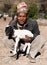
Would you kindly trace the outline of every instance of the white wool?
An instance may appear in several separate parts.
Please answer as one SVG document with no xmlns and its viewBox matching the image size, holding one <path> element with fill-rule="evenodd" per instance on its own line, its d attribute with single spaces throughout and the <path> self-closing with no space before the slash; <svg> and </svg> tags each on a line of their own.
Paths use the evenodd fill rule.
<svg viewBox="0 0 47 65">
<path fill-rule="evenodd" d="M 15 41 L 16 40 L 15 45 L 14 45 L 14 51 L 13 51 L 13 55 L 17 54 L 18 43 L 20 39 L 25 38 L 25 35 L 29 36 L 29 37 L 33 37 L 33 34 L 29 30 L 16 30 L 14 29 L 14 34 L 13 37 L 16 37 Z M 28 46 L 26 54 L 29 54 L 29 51 L 30 51 L 30 45 L 31 45 L 30 42 L 29 43 L 25 43 L 25 45 L 23 49 L 23 51 L 25 51 L 27 46 Z M 16 36 L 17 36 L 17 37 Z"/>
<path fill-rule="evenodd" d="M 30 37 L 34 37 L 34 35 L 28 30 L 15 30 L 14 28 L 14 36 L 16 36 L 20 38 L 25 38 L 25 34 L 26 35 Z"/>
<path fill-rule="evenodd" d="M 15 39 L 14 50 L 12 51 L 14 56 L 16 54 L 17 54 L 18 42 L 21 40 L 19 39 L 25 38 L 25 35 L 29 36 L 27 37 L 32 37 L 33 39 L 34 36 L 31 32 L 31 31 L 25 29 L 21 30 L 17 30 L 12 28 L 14 32 L 13 37 L 17 37 Z M 27 54 L 29 54 L 31 44 L 30 43 L 30 42 L 26 43 L 25 44 L 25 45 L 23 49 L 23 51 L 25 51 L 27 46 L 28 46 L 26 53 Z M 9 28 L 10 25 L 5 26 Z"/>
</svg>

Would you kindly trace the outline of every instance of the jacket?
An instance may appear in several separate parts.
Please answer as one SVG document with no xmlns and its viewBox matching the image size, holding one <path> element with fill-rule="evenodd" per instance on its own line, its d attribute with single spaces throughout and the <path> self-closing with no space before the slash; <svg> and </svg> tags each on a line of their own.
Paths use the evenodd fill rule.
<svg viewBox="0 0 47 65">
<path fill-rule="evenodd" d="M 34 34 L 34 38 L 33 39 L 38 35 L 40 34 L 39 28 L 37 22 L 37 21 L 27 19 L 25 25 L 24 23 L 23 29 L 26 29 L 30 31 Z M 10 22 L 9 25 L 16 29 L 18 29 L 17 26 L 17 24 L 18 20 L 14 20 Z M 8 30 L 5 31 L 6 35 L 10 32 Z M 5 27 L 5 29 L 6 29 L 6 28 Z"/>
</svg>

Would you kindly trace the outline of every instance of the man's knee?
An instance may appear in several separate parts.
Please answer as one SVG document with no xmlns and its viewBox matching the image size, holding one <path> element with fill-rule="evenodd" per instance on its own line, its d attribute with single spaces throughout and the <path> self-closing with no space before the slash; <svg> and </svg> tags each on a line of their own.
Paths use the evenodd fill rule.
<svg viewBox="0 0 47 65">
<path fill-rule="evenodd" d="M 35 56 L 40 50 L 45 43 L 46 42 L 45 38 L 41 35 L 39 35 L 32 41 L 31 45 L 30 56 L 34 58 Z"/>
</svg>

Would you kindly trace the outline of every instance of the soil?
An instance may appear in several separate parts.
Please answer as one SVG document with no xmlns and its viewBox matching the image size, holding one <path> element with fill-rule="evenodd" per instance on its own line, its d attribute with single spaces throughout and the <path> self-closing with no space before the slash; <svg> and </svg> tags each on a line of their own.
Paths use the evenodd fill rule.
<svg viewBox="0 0 47 65">
<path fill-rule="evenodd" d="M 47 65 L 47 43 L 46 41 L 45 45 L 42 50 L 41 53 L 41 55 L 36 58 L 36 62 L 34 63 L 29 61 L 31 60 L 25 56 L 20 56 L 20 57 L 17 61 L 15 57 L 10 57 L 10 53 L 9 52 L 13 44 L 13 41 L 12 40 L 8 40 L 8 38 L 6 41 L 5 29 L 6 25 L 10 22 L 11 18 L 9 17 L 8 16 L 5 22 L 2 17 L 0 20 L 0 65 Z M 41 25 L 41 27 L 39 24 L 39 27 L 41 35 L 43 35 L 47 42 L 47 27 L 47 26 L 45 26 Z M 42 22 L 44 21 L 42 20 L 41 20 Z M 38 21 L 40 21 L 39 19 Z M 46 21 L 47 21 L 47 20 L 46 19 Z M 10 42 L 11 42 L 11 43 L 10 44 Z M 11 46 L 11 44 L 12 44 L 12 45 Z"/>
</svg>

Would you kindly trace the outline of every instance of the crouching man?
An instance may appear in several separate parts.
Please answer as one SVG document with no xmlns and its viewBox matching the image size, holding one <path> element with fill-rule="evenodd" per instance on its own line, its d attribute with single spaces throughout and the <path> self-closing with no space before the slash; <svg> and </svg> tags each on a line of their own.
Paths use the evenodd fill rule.
<svg viewBox="0 0 47 65">
<path fill-rule="evenodd" d="M 41 35 L 40 34 L 40 33 L 37 22 L 35 21 L 30 20 L 27 18 L 28 14 L 28 8 L 26 3 L 24 2 L 20 2 L 22 3 L 17 4 L 17 19 L 13 21 L 10 22 L 9 25 L 16 29 L 26 29 L 30 31 L 34 34 L 34 35 L 33 39 L 32 37 L 25 36 L 24 40 L 23 38 L 24 42 L 30 42 L 31 44 L 30 53 L 29 54 L 30 58 L 35 58 L 36 55 L 39 51 L 45 42 L 45 41 Z M 9 30 L 4 31 L 8 34 L 9 32 Z M 25 33 L 26 33 L 26 32 L 25 31 Z M 20 33 L 19 32 L 19 34 L 20 34 Z M 14 36 L 14 38 L 15 38 L 15 37 Z"/>
</svg>

